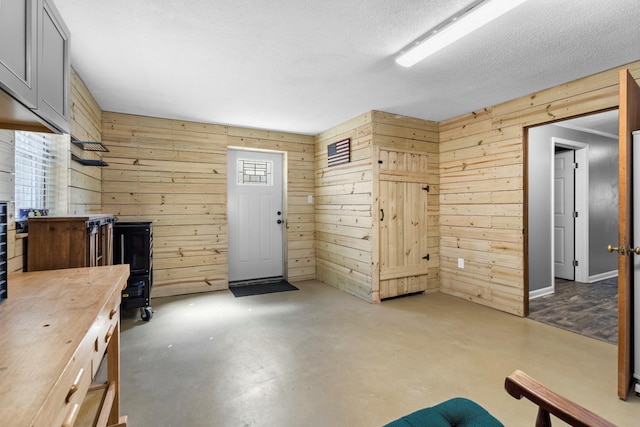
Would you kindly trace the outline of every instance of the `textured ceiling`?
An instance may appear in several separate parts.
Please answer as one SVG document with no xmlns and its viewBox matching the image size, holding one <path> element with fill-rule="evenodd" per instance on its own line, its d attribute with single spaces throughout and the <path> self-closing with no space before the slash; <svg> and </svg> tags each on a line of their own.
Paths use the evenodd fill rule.
<svg viewBox="0 0 640 427">
<path fill-rule="evenodd" d="M 286 0 L 54 0 L 71 32 L 72 63 L 103 110 L 151 116 L 315 134 L 372 109 L 431 120 L 439 121 L 639 60 L 640 56 L 640 11 L 637 0 L 530 0 L 471 35 L 407 70 L 393 62 L 397 51 L 473 0 L 328 0 L 320 1 Z"/>
</svg>

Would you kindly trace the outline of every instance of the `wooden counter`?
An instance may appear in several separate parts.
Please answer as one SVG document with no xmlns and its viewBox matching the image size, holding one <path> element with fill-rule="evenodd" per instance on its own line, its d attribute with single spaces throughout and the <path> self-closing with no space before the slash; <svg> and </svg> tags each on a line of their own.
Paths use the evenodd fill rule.
<svg viewBox="0 0 640 427">
<path fill-rule="evenodd" d="M 125 288 L 129 272 L 129 265 L 110 266 L 42 271 L 12 274 L 9 278 L 9 298 L 0 304 L 0 426 L 51 426 L 74 425 L 99 366 L 107 349 L 107 383 L 104 387 L 107 402 L 112 402 L 110 406 L 102 409 L 102 417 L 107 425 L 126 425 L 126 418 L 119 415 L 119 325 L 121 290 Z"/>
</svg>

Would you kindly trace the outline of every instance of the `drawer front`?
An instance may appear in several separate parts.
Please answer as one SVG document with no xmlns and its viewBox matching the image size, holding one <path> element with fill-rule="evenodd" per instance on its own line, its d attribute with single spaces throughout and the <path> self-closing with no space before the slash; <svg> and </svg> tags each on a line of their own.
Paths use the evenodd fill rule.
<svg viewBox="0 0 640 427">
<path fill-rule="evenodd" d="M 90 336 L 86 336 L 79 347 L 75 355 L 71 360 L 63 372 L 35 421 L 33 426 L 61 426 L 74 407 L 81 405 L 87 393 L 91 382 L 91 361 L 92 341 Z"/>
<path fill-rule="evenodd" d="M 119 333 L 120 307 L 121 295 L 119 289 L 111 296 L 103 308 L 96 320 L 95 328 L 97 335 L 93 335 L 94 341 L 92 351 L 92 359 L 91 378 L 94 378 L 97 373 L 106 350 L 109 343 L 114 334 Z"/>
</svg>

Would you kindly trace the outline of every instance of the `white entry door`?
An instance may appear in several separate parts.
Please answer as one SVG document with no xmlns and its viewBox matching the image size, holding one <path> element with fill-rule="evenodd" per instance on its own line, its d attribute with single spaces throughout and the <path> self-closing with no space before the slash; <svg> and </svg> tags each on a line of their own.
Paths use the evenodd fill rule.
<svg viewBox="0 0 640 427">
<path fill-rule="evenodd" d="M 283 241 L 285 225 L 283 206 L 283 154 L 229 149 L 228 154 L 228 246 L 229 282 L 275 277 L 283 277 Z"/>
<path fill-rule="evenodd" d="M 575 258 L 574 249 L 574 207 L 575 203 L 574 184 L 575 179 L 574 172 L 574 150 L 570 150 L 555 154 L 554 181 L 554 275 L 556 277 L 568 280 L 574 280 L 575 276 L 575 267 L 573 263 Z"/>
</svg>

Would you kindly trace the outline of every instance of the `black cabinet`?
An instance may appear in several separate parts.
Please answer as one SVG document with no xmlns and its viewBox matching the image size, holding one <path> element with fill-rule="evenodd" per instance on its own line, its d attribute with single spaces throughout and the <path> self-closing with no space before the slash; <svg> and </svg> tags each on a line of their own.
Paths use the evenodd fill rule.
<svg viewBox="0 0 640 427">
<path fill-rule="evenodd" d="M 151 222 L 116 222 L 114 226 L 114 264 L 130 264 L 130 276 L 127 283 L 127 287 L 122 292 L 121 309 L 140 308 L 141 318 L 146 321 L 150 320 L 153 314 L 153 310 L 150 306 L 150 295 L 153 282 L 153 231 Z"/>
</svg>

